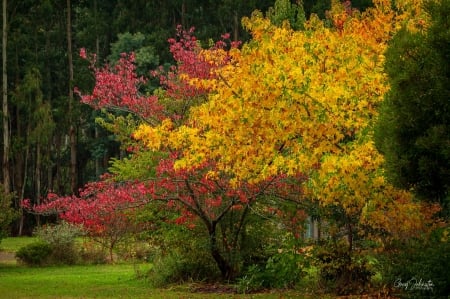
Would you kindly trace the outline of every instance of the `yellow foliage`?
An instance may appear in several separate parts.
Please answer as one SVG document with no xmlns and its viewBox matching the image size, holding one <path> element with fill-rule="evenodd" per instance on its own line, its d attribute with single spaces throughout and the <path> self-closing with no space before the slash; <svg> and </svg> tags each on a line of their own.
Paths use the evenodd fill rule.
<svg viewBox="0 0 450 299">
<path fill-rule="evenodd" d="M 392 9 L 388 0 L 375 0 L 375 7 L 364 12 L 348 14 L 342 7 L 334 6 L 329 17 L 335 27 L 329 28 L 315 16 L 305 23 L 305 31 L 295 31 L 286 27 L 275 27 L 258 12 L 241 22 L 251 32 L 253 39 L 241 48 L 228 51 L 230 63 L 217 69 L 214 78 L 202 80 L 194 77 L 190 82 L 198 87 L 211 89 L 207 102 L 191 109 L 189 122 L 175 129 L 168 120 L 156 128 L 141 126 L 134 136 L 143 140 L 149 148 L 156 149 L 164 146 L 180 150 L 183 154 L 176 167 L 193 167 L 208 159 L 216 161 L 219 170 L 229 174 L 239 181 L 259 182 L 273 175 L 303 173 L 310 177 L 308 194 L 314 195 L 323 205 L 339 205 L 349 216 L 358 218 L 379 229 L 402 223 L 404 231 L 413 231 L 420 219 L 419 203 L 413 203 L 411 194 L 394 189 L 385 182 L 382 171 L 383 158 L 376 150 L 371 139 L 373 121 L 377 118 L 377 109 L 389 87 L 383 70 L 384 52 L 390 39 L 401 24 L 417 24 L 417 20 L 423 18 L 419 0 L 410 1 L 406 0 L 398 1 L 399 13 Z M 199 53 L 209 62 L 223 61 L 225 53 L 221 50 L 204 50 Z"/>
<path fill-rule="evenodd" d="M 186 125 L 191 127 L 194 121 L 202 136 L 200 145 L 194 144 L 189 148 L 180 147 L 189 159 L 185 164 L 203 160 L 200 156 L 216 160 L 222 169 L 233 174 L 240 180 L 258 181 L 279 173 L 308 172 L 328 154 L 347 155 L 347 140 L 362 138 L 367 134 L 367 128 L 376 116 L 376 109 L 388 87 L 383 69 L 384 58 L 383 54 L 387 42 L 393 33 L 393 11 L 384 8 L 383 14 L 378 10 L 360 15 L 344 16 L 345 12 L 339 12 L 345 23 L 342 29 L 328 28 L 319 20 L 313 19 L 308 22 L 305 31 L 294 31 L 285 27 L 272 26 L 269 20 L 256 13 L 250 18 L 244 18 L 243 23 L 252 33 L 254 39 L 239 50 L 231 52 L 231 63 L 218 70 L 216 79 L 192 81 L 196 84 L 213 89 L 208 102 L 191 110 L 192 122 Z M 214 56 L 206 50 L 201 53 L 211 60 Z M 173 138 L 179 138 L 178 134 L 173 134 Z M 197 154 L 197 159 L 191 158 Z"/>
</svg>

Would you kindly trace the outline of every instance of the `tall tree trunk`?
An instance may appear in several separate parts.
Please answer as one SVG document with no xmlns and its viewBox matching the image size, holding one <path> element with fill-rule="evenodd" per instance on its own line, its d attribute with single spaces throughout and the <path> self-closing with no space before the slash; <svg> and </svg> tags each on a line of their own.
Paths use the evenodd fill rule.
<svg viewBox="0 0 450 299">
<path fill-rule="evenodd" d="M 218 246 L 217 241 L 217 223 L 212 223 L 209 228 L 210 246 L 210 252 L 221 272 L 222 278 L 226 280 L 230 280 L 234 278 L 234 272 L 231 266 L 225 259 L 222 255 Z"/>
<path fill-rule="evenodd" d="M 97 0 L 94 0 L 94 9 L 95 29 L 95 34 L 96 38 L 95 43 L 95 51 L 98 62 L 100 59 L 100 41 L 99 37 L 98 24 L 97 22 L 98 18 L 97 14 L 98 10 L 98 7 Z M 100 157 L 96 157 L 95 160 L 95 170 L 96 178 L 100 177 L 101 173 L 100 172 Z M 95 140 L 99 140 L 100 137 L 99 132 L 98 124 L 95 123 Z"/>
<path fill-rule="evenodd" d="M 233 34 L 233 39 L 234 41 L 238 41 L 239 37 L 239 27 L 238 12 L 236 11 L 234 11 Z"/>
<path fill-rule="evenodd" d="M 59 134 L 55 134 L 55 136 L 53 136 L 54 147 L 54 151 L 56 156 L 55 158 L 54 175 L 54 179 L 53 186 L 52 190 L 57 193 L 63 193 L 64 189 L 64 185 L 62 181 L 62 177 L 63 175 L 61 158 L 62 148 L 62 139 L 61 141 L 62 136 Z"/>
<path fill-rule="evenodd" d="M 74 74 L 73 67 L 72 46 L 72 42 L 71 5 L 71 1 L 67 0 L 67 49 L 69 72 L 69 117 L 70 127 L 69 131 L 70 153 L 70 175 L 71 183 L 70 185 L 72 194 L 77 192 L 77 162 L 76 139 L 76 129 L 74 123 L 75 122 L 73 114 L 74 114 L 74 99 L 73 86 Z"/>
<path fill-rule="evenodd" d="M 7 36 L 8 30 L 7 25 L 7 0 L 3 0 L 2 3 L 3 25 L 2 36 L 2 80 L 3 88 L 2 92 L 3 98 L 2 108 L 3 122 L 3 157 L 2 162 L 3 182 L 5 193 L 8 194 L 11 192 L 10 186 L 11 182 L 9 168 L 10 141 L 9 130 L 9 123 L 8 100 L 8 90 L 7 61 Z"/>
<path fill-rule="evenodd" d="M 20 204 L 24 198 L 25 190 L 25 183 L 27 179 L 27 172 L 29 153 L 29 147 L 27 142 L 24 147 L 23 151 L 15 151 L 11 158 L 13 159 L 13 167 L 12 171 L 13 175 L 13 190 L 17 191 L 17 196 L 15 206 L 19 211 L 18 236 L 22 236 L 23 232 L 24 224 L 25 217 L 23 209 Z M 21 114 L 20 109 L 15 109 L 9 113 L 14 113 L 15 123 L 15 128 L 16 136 L 29 136 L 27 129 L 28 128 L 24 128 L 24 124 L 20 116 Z M 19 70 L 19 52 L 16 44 L 14 52 L 14 57 L 13 61 L 15 70 Z M 20 81 L 18 72 L 15 71 L 14 86 L 18 86 Z"/>
<path fill-rule="evenodd" d="M 186 30 L 186 17 L 185 19 L 186 11 L 186 5 L 185 1 L 182 2 L 181 13 L 181 24 L 184 30 L 185 28 Z"/>
<path fill-rule="evenodd" d="M 25 183 L 27 179 L 27 171 L 29 155 L 29 147 L 28 145 L 26 146 L 25 155 L 23 169 L 23 173 L 21 187 L 20 192 L 19 201 L 22 201 L 24 199 L 25 191 Z M 22 207 L 20 207 L 20 209 L 19 214 L 20 212 L 19 226 L 18 235 L 22 237 L 25 217 L 24 212 Z"/>
<path fill-rule="evenodd" d="M 41 204 L 40 196 L 41 198 L 41 152 L 39 139 L 36 144 L 36 157 L 35 174 L 36 194 L 36 200 L 37 206 Z M 37 225 L 39 228 L 40 224 L 40 215 L 38 214 L 37 213 L 36 218 Z"/>
</svg>

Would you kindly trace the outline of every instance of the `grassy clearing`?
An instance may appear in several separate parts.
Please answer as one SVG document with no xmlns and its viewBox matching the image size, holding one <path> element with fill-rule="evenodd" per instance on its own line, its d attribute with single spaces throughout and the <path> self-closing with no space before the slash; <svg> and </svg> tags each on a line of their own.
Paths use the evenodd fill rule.
<svg viewBox="0 0 450 299">
<path fill-rule="evenodd" d="M 221 293 L 218 287 L 219 292 L 205 293 L 193 293 L 191 288 L 198 287 L 191 284 L 179 285 L 163 289 L 152 288 L 150 282 L 144 279 L 138 279 L 136 273 L 145 273 L 149 268 L 151 264 L 138 264 L 88 265 L 44 267 L 27 267 L 3 260 L 0 264 L 0 297 L 21 299 L 32 298 L 61 298 L 65 299 L 78 298 L 133 298 L 137 299 L 144 298 L 148 299 L 157 298 L 194 298 L 253 298 L 257 299 L 294 298 L 312 298 L 293 291 L 243 295 Z M 28 237 L 8 238 L 2 240 L 0 247 L 4 252 L 12 253 L 36 239 Z"/>
<path fill-rule="evenodd" d="M 224 294 L 208 294 L 192 293 L 188 284 L 165 289 L 152 289 L 146 280 L 136 278 L 135 266 L 127 264 L 86 266 L 69 266 L 34 268 L 4 265 L 0 265 L 0 293 L 3 298 L 137 298 L 252 298 L 303 298 L 296 292 L 282 292 L 246 295 Z M 149 265 L 141 265 L 139 270 L 143 271 Z"/>
<path fill-rule="evenodd" d="M 145 288 L 144 281 L 135 279 L 133 266 L 129 265 L 102 265 L 100 266 L 74 266 L 70 267 L 66 266 L 57 267 L 31 268 L 19 266 L 0 266 L 0 294 L 6 298 L 110 298 L 114 297 L 121 298 L 141 298 L 148 297 L 150 290 Z"/>
<path fill-rule="evenodd" d="M 12 238 L 6 238 L 1 240 L 0 243 L 0 250 L 2 250 L 8 252 L 15 252 L 19 249 L 37 240 L 33 237 L 14 237 Z"/>
</svg>

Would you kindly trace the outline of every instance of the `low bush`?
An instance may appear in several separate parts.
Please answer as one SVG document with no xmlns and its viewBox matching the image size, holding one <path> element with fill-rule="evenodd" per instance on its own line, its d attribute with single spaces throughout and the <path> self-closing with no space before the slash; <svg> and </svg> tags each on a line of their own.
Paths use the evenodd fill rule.
<svg viewBox="0 0 450 299">
<path fill-rule="evenodd" d="M 188 252 L 182 253 L 174 251 L 167 255 L 154 259 L 152 269 L 150 269 L 148 277 L 154 287 L 161 287 L 175 283 L 181 283 L 193 281 L 216 281 L 220 279 L 220 274 L 214 261 L 206 254 L 198 252 Z"/>
<path fill-rule="evenodd" d="M 52 225 L 47 225 L 40 227 L 35 230 L 35 234 L 37 237 L 50 245 L 52 250 L 50 258 L 50 263 L 55 264 L 74 264 L 78 262 L 80 257 L 79 255 L 79 251 L 76 247 L 75 241 L 77 237 L 81 235 L 82 232 L 80 228 L 74 225 L 70 224 L 66 222 L 61 222 L 60 224 Z"/>
<path fill-rule="evenodd" d="M 164 229 L 160 230 L 161 234 L 150 240 L 149 246 L 146 254 L 149 260 L 153 265 L 148 274 L 149 279 L 155 287 L 161 287 L 169 284 L 196 281 L 215 281 L 220 280 L 220 273 L 216 263 L 213 259 L 209 250 L 209 244 L 204 242 L 204 236 L 202 230 L 195 228 L 191 230 L 180 226 L 175 227 L 171 226 Z"/>
<path fill-rule="evenodd" d="M 268 257 L 263 262 L 251 264 L 245 269 L 243 274 L 238 280 L 238 291 L 242 293 L 254 292 L 264 289 L 276 289 L 295 288 L 305 278 L 309 264 L 309 253 L 311 246 L 307 246 L 301 239 L 296 238 L 291 234 L 285 234 L 279 243 L 271 245 L 270 249 L 268 248 L 265 253 Z"/>
<path fill-rule="evenodd" d="M 274 288 L 278 289 L 285 288 L 293 288 L 299 283 L 304 276 L 307 265 L 303 254 L 296 251 L 296 250 L 291 249 L 289 250 L 281 250 L 277 252 L 272 256 L 263 264 L 254 264 L 249 266 L 246 270 L 243 276 L 238 279 L 238 291 L 241 293 L 245 293 Z"/>
<path fill-rule="evenodd" d="M 321 246 L 317 246 L 313 253 L 313 263 L 317 268 L 319 272 L 319 285 L 326 290 L 340 295 L 361 294 L 365 292 L 369 289 L 372 276 L 375 274 L 367 258 L 354 251 L 349 251 L 347 243 L 337 243 L 335 244 L 326 244 Z"/>
<path fill-rule="evenodd" d="M 26 265 L 33 266 L 42 266 L 48 264 L 50 257 L 52 253 L 52 249 L 51 245 L 42 241 L 38 241 L 27 245 L 19 249 L 16 253 L 16 257 L 18 261 Z"/>
</svg>

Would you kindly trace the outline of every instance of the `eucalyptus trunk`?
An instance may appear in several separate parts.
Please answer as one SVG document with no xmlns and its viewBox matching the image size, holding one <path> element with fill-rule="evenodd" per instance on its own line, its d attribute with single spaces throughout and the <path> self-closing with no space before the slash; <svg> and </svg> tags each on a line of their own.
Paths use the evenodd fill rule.
<svg viewBox="0 0 450 299">
<path fill-rule="evenodd" d="M 41 166 L 42 168 L 41 161 L 41 152 L 39 138 L 36 144 L 36 152 L 35 173 L 35 177 L 36 190 L 35 193 L 37 206 L 41 204 L 41 199 L 40 201 L 41 195 Z M 41 222 L 40 215 L 36 214 L 36 222 L 38 227 L 40 226 Z"/>
<path fill-rule="evenodd" d="M 74 75 L 73 64 L 72 41 L 72 33 L 71 10 L 71 1 L 67 0 L 66 5 L 67 3 L 67 53 L 68 57 L 69 77 L 69 119 L 70 125 L 69 131 L 70 153 L 70 177 L 71 183 L 70 182 L 71 193 L 77 193 L 77 160 L 76 137 L 76 128 L 74 124 L 74 100 L 73 85 Z"/>
<path fill-rule="evenodd" d="M 2 3 L 3 25 L 2 36 L 2 80 L 3 88 L 2 92 L 3 98 L 2 106 L 3 136 L 3 155 L 2 164 L 3 180 L 4 190 L 6 194 L 10 194 L 10 186 L 11 182 L 9 170 L 10 139 L 9 126 L 8 98 L 8 92 L 7 57 L 8 26 L 7 21 L 7 0 L 3 0 Z"/>
</svg>

